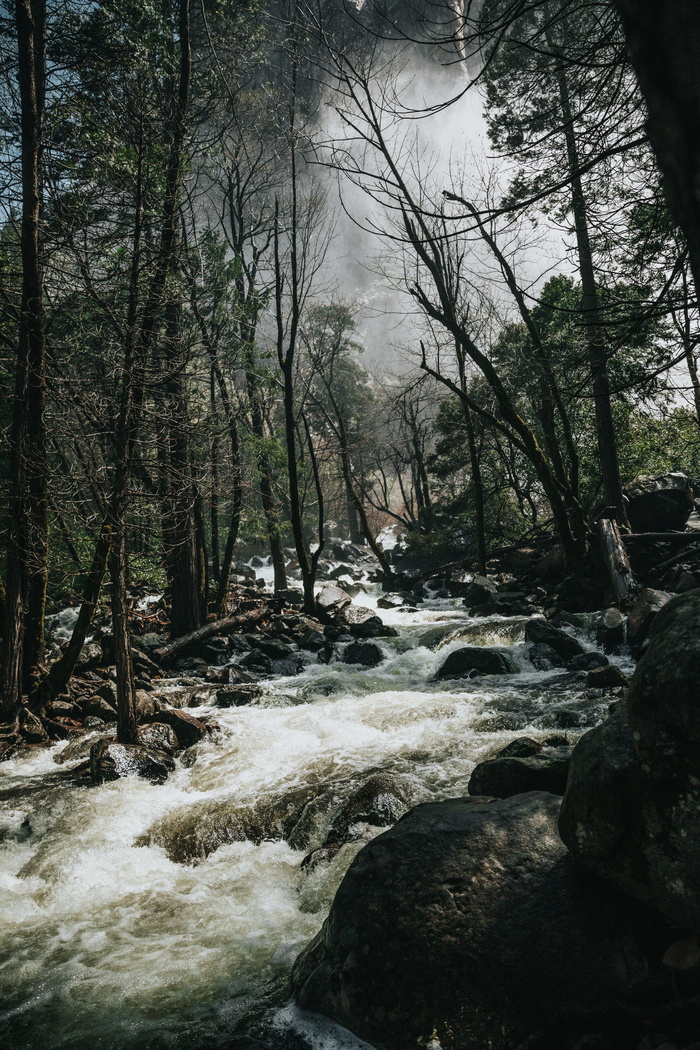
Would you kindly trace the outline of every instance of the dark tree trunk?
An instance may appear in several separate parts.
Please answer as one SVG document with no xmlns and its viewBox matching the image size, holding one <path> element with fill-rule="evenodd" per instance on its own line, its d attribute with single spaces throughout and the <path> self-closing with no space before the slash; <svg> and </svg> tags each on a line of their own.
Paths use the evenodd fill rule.
<svg viewBox="0 0 700 1050">
<path fill-rule="evenodd" d="M 2 710 L 9 715 L 16 709 L 22 692 L 27 692 L 43 660 L 48 538 L 48 505 L 45 415 L 45 330 L 41 235 L 41 180 L 44 98 L 45 38 L 45 3 L 41 0 L 16 0 L 17 59 L 21 112 L 22 203 L 21 236 L 22 281 L 15 388 L 10 442 L 11 458 L 11 482 L 9 516 L 7 589 L 0 686 Z"/>
<path fill-rule="evenodd" d="M 572 202 L 582 293 L 582 303 L 589 362 L 591 369 L 597 438 L 601 476 L 606 503 L 611 508 L 615 518 L 622 525 L 629 527 L 622 488 L 607 366 L 607 350 L 601 320 L 597 284 L 590 241 L 586 202 L 581 176 L 574 120 L 565 72 L 560 67 L 556 73 L 562 110 L 568 164 L 571 175 Z"/>
</svg>

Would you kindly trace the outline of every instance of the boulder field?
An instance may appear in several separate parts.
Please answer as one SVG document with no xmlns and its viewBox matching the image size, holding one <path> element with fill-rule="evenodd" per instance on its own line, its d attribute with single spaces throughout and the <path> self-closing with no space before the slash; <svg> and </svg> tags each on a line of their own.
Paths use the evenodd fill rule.
<svg viewBox="0 0 700 1050">
<path fill-rule="evenodd" d="M 700 664 L 700 591 L 672 598 L 657 615 L 627 696 L 613 705 L 609 719 L 582 737 L 573 751 L 564 798 L 541 790 L 523 791 L 547 759 L 559 780 L 549 790 L 562 791 L 568 753 L 552 747 L 500 757 L 500 767 L 484 763 L 469 786 L 472 797 L 418 805 L 361 850 L 345 876 L 323 928 L 297 959 L 292 975 L 292 990 L 300 1007 L 327 1015 L 381 1050 L 406 1050 L 420 1046 L 456 1050 L 696 1050 L 700 1042 L 700 714 L 696 691 Z M 513 760 L 539 767 L 512 773 Z M 479 790 L 510 797 L 479 797 Z"/>
</svg>

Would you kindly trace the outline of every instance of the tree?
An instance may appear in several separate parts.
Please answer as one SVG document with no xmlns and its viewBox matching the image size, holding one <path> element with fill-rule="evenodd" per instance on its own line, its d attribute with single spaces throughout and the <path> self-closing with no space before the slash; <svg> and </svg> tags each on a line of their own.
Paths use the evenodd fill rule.
<svg viewBox="0 0 700 1050">
<path fill-rule="evenodd" d="M 4 606 L 4 628 L 1 665 L 0 700 L 4 714 L 14 713 L 22 692 L 26 692 L 43 659 L 48 545 L 48 501 L 46 451 L 45 406 L 46 389 L 44 292 L 42 258 L 42 157 L 44 142 L 45 62 L 45 3 L 41 0 L 16 0 L 17 65 L 20 100 L 22 189 L 21 242 L 22 285 L 17 340 L 17 356 L 11 437 L 11 489 L 7 556 L 7 591 Z"/>
</svg>

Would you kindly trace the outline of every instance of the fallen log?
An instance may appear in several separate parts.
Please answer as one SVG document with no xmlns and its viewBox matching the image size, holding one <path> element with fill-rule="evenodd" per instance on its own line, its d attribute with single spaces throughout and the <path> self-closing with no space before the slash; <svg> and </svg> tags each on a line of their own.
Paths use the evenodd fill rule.
<svg viewBox="0 0 700 1050">
<path fill-rule="evenodd" d="M 619 529 L 615 521 L 603 518 L 596 521 L 596 529 L 599 538 L 602 554 L 612 585 L 616 597 L 622 607 L 627 606 L 633 599 L 638 588 L 630 562 L 625 549 Z"/>
<path fill-rule="evenodd" d="M 152 656 L 161 662 L 166 662 L 190 645 L 204 640 L 217 634 L 227 634 L 239 629 L 250 626 L 259 621 L 268 613 L 266 605 L 245 613 L 229 617 L 209 623 L 186 635 L 180 637 L 153 651 Z"/>
</svg>

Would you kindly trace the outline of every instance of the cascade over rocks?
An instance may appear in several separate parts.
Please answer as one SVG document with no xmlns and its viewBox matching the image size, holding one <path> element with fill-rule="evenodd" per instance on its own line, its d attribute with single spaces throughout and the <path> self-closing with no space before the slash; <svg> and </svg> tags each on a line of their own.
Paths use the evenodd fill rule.
<svg viewBox="0 0 700 1050">
<path fill-rule="evenodd" d="M 627 893 L 656 906 L 679 925 L 700 931 L 700 706 L 698 702 L 698 671 L 700 667 L 700 591 L 674 597 L 658 613 L 646 648 L 631 683 L 627 698 L 616 705 L 608 720 L 582 737 L 574 750 L 560 822 L 561 836 L 576 858 L 590 870 Z"/>
<path fill-rule="evenodd" d="M 505 800 L 457 799 L 420 805 L 361 850 L 345 876 L 322 930 L 297 959 L 291 976 L 298 1005 L 332 1018 L 358 1035 L 387 1050 L 403 1050 L 428 1043 L 433 1032 L 444 1048 L 491 1047 L 495 1050 L 509 1050 L 554 1018 L 624 995 L 649 974 L 663 920 L 653 911 L 606 886 L 576 867 L 557 834 L 558 797 L 531 791 Z"/>
<path fill-rule="evenodd" d="M 639 476 L 623 487 L 629 521 L 633 532 L 662 532 L 674 530 L 683 530 L 694 507 L 693 489 L 687 476 L 679 471 L 657 476 Z"/>
</svg>

